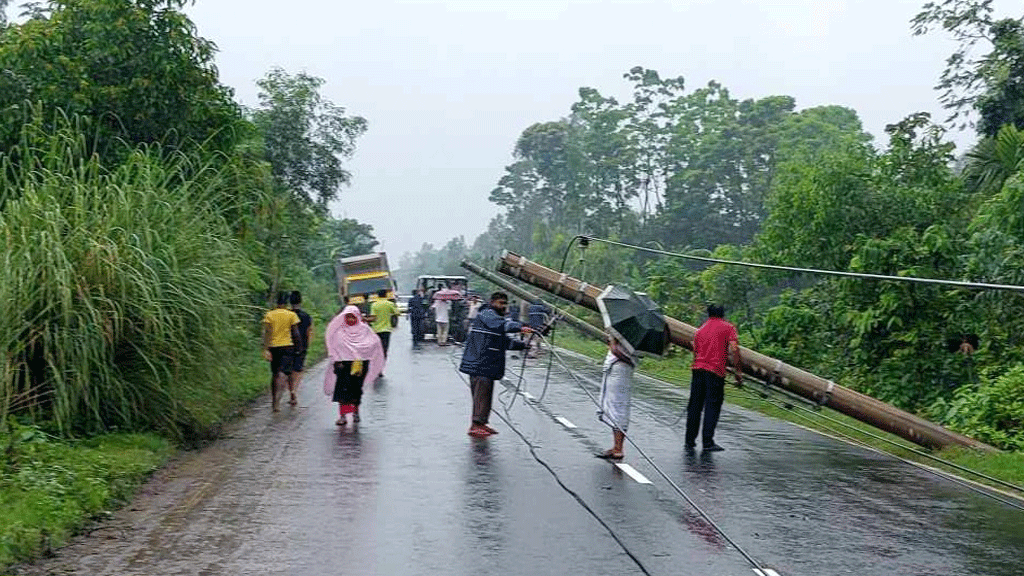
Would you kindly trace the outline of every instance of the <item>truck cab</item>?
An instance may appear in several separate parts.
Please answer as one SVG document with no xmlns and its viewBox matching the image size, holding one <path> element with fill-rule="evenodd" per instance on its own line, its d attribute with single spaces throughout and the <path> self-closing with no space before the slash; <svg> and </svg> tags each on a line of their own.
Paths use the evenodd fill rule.
<svg viewBox="0 0 1024 576">
<path fill-rule="evenodd" d="M 365 314 L 369 313 L 370 302 L 377 299 L 377 292 L 383 289 L 386 293 L 386 298 L 393 301 L 396 299 L 396 286 L 389 269 L 386 254 L 382 252 L 373 253 L 341 258 L 337 261 L 335 268 L 338 280 L 339 294 L 342 303 L 355 305 Z"/>
</svg>

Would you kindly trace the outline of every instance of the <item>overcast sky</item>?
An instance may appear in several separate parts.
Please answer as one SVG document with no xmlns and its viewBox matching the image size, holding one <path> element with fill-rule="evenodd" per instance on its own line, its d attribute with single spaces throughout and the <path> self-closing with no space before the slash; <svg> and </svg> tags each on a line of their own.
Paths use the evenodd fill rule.
<svg viewBox="0 0 1024 576">
<path fill-rule="evenodd" d="M 257 103 L 255 81 L 274 65 L 325 78 L 324 97 L 369 120 L 369 126 L 348 166 L 353 175 L 352 186 L 343 190 L 334 213 L 371 224 L 392 261 L 427 242 L 439 246 L 459 234 L 470 244 L 499 210 L 486 199 L 502 173 L 518 135 L 530 124 L 566 116 L 582 85 L 623 99 L 630 91 L 621 75 L 636 64 L 659 71 L 662 76 L 685 76 L 690 90 L 716 79 L 741 98 L 784 94 L 794 96 L 800 108 L 837 103 L 857 110 L 869 131 L 879 137 L 885 125 L 922 109 L 944 119 L 933 88 L 953 45 L 942 33 L 913 38 L 908 23 L 924 0 L 676 0 L 672 1 L 508 0 L 370 0 L 350 3 L 331 0 L 200 0 L 188 10 L 202 35 L 219 45 L 218 65 L 222 79 L 247 106 Z M 1020 3 L 1006 0 L 1003 7 L 1019 11 Z"/>
</svg>

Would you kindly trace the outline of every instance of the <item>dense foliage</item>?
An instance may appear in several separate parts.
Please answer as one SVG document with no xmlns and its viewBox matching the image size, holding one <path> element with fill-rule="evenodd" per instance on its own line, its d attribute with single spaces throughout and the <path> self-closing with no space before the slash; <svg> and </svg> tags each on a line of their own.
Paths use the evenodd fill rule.
<svg viewBox="0 0 1024 576">
<path fill-rule="evenodd" d="M 1024 441 L 1024 416 L 1019 409 L 1024 329 L 1018 292 L 960 290 L 916 284 L 772 273 L 723 264 L 710 266 L 597 244 L 566 256 L 569 239 L 581 234 L 729 260 L 880 274 L 1024 285 L 1024 145 L 1021 88 L 1024 84 L 1024 30 L 1019 19 L 994 19 L 989 0 L 949 0 L 925 5 L 912 24 L 915 34 L 941 27 L 961 42 L 939 84 L 956 121 L 976 114 L 979 142 L 959 159 L 943 128 L 920 112 L 888 125 L 884 147 L 872 141 L 853 110 L 831 105 L 798 110 L 795 99 L 783 95 L 737 100 L 717 81 L 687 92 L 683 78 L 662 78 L 657 72 L 637 66 L 624 76 L 633 85 L 633 100 L 622 103 L 585 87 L 564 118 L 528 126 L 515 144 L 513 159 L 489 198 L 504 210 L 468 250 L 477 259 L 491 258 L 506 248 L 598 284 L 624 280 L 654 296 L 672 316 L 698 324 L 707 301 L 724 303 L 751 347 L 1002 447 L 1019 449 Z M 440 249 L 427 245 L 404 262 L 452 271 L 462 256 L 451 244 Z M 967 355 L 958 347 L 967 333 L 979 336 L 980 348 Z M 992 50 L 976 59 L 977 48 L 987 44 Z"/>
<path fill-rule="evenodd" d="M 302 289 L 312 313 L 328 314 L 336 308 L 336 288 L 330 264 L 336 256 L 371 250 L 376 243 L 371 227 L 353 220 L 333 218 L 324 207 L 350 178 L 344 166 L 367 122 L 320 97 L 321 78 L 274 69 L 260 83 L 260 105 L 247 114 L 217 77 L 213 43 L 199 36 L 192 22 L 181 11 L 187 0 L 53 0 L 23 4 L 27 20 L 0 24 L 0 223 L 3 301 L 7 307 L 0 322 L 4 363 L 0 370 L 0 433 L 12 414 L 66 435 L 92 434 L 109 429 L 156 429 L 183 439 L 203 435 L 251 389 L 226 380 L 226 359 L 249 352 L 247 343 L 257 341 L 261 309 L 276 290 Z"/>
</svg>

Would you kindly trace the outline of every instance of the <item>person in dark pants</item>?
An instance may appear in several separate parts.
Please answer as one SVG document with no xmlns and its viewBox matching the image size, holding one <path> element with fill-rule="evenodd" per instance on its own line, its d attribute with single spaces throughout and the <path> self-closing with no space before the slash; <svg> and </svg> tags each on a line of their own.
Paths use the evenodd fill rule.
<svg viewBox="0 0 1024 576">
<path fill-rule="evenodd" d="M 288 387 L 290 394 L 289 404 L 293 406 L 297 405 L 297 390 L 301 382 L 304 371 L 305 361 L 312 332 L 312 320 L 309 314 L 301 308 L 302 300 L 301 292 L 296 290 L 291 292 L 289 300 L 293 311 L 299 318 L 298 333 L 298 339 L 295 345 L 292 360 L 291 373 L 288 378 Z"/>
<path fill-rule="evenodd" d="M 704 451 L 712 452 L 725 450 L 714 442 L 714 435 L 724 398 L 724 382 L 728 358 L 732 356 L 737 386 L 742 385 L 742 361 L 736 328 L 724 319 L 724 308 L 720 305 L 712 304 L 707 307 L 708 320 L 696 331 L 693 342 L 695 360 L 692 366 L 692 375 L 690 395 L 687 410 L 685 445 L 687 449 L 695 449 L 697 436 L 700 431 Z"/>
<path fill-rule="evenodd" d="M 459 370 L 470 376 L 470 385 L 473 401 L 472 419 L 468 434 L 475 437 L 482 438 L 498 432 L 488 425 L 492 402 L 494 381 L 504 376 L 506 359 L 505 354 L 506 350 L 522 350 L 526 347 L 524 342 L 510 338 L 507 334 L 520 332 L 527 333 L 533 332 L 530 328 L 505 317 L 508 305 L 508 296 L 502 292 L 496 292 L 491 295 L 489 304 L 481 309 L 471 324 Z"/>
<path fill-rule="evenodd" d="M 340 426 L 351 425 L 359 421 L 359 409 L 364 381 L 373 382 L 380 373 L 384 365 L 384 354 L 380 339 L 362 319 L 360 310 L 355 305 L 348 305 L 341 313 L 331 320 L 325 331 L 325 342 L 329 359 L 334 367 L 325 372 L 324 392 L 339 404 L 339 417 L 335 424 Z"/>
<path fill-rule="evenodd" d="M 385 357 L 387 357 L 392 329 L 397 325 L 397 319 L 400 313 L 396 304 L 386 298 L 388 292 L 382 289 L 377 292 L 377 299 L 371 304 L 371 314 L 365 319 L 370 323 L 371 327 L 381 340 Z"/>
<path fill-rule="evenodd" d="M 408 304 L 408 311 L 409 319 L 412 335 L 412 347 L 418 349 L 420 344 L 424 339 L 424 328 L 423 324 L 426 318 L 426 313 L 429 303 L 426 298 L 423 289 L 419 288 L 413 292 Z"/>
<path fill-rule="evenodd" d="M 528 324 L 533 331 L 542 334 L 546 337 L 550 329 L 550 322 L 553 311 L 549 306 L 542 302 L 532 303 L 527 306 L 527 312 Z M 529 341 L 529 349 L 526 357 L 537 358 L 541 350 L 541 339 L 532 337 Z"/>
</svg>

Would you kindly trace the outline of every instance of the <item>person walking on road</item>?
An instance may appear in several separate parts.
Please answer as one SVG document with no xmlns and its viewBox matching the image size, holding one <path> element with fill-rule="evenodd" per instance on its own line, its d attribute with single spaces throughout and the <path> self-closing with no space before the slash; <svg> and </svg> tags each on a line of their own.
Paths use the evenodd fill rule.
<svg viewBox="0 0 1024 576">
<path fill-rule="evenodd" d="M 714 435 L 724 398 L 724 382 L 728 359 L 732 356 L 737 387 L 742 385 L 742 362 L 736 327 L 724 319 L 724 306 L 712 304 L 707 307 L 708 320 L 697 330 L 693 340 L 695 360 L 692 366 L 691 390 L 687 408 L 685 443 L 687 449 L 695 449 L 697 436 L 700 431 L 704 451 L 712 452 L 725 450 L 714 442 Z M 700 420 L 703 412 L 703 426 Z"/>
<path fill-rule="evenodd" d="M 300 339 L 298 327 L 301 321 L 296 313 L 288 309 L 290 295 L 286 292 L 279 292 L 277 299 L 277 307 L 264 315 L 262 335 L 264 358 L 270 362 L 272 403 L 272 410 L 277 413 L 280 409 L 280 396 L 285 386 L 285 382 L 291 373 L 295 343 Z"/>
<path fill-rule="evenodd" d="M 537 302 L 528 304 L 526 311 L 528 324 L 533 331 L 546 336 L 549 331 L 553 312 L 552 308 L 542 302 Z M 536 337 L 529 340 L 529 348 L 526 354 L 528 358 L 537 358 L 542 350 L 542 346 L 541 339 Z"/>
<path fill-rule="evenodd" d="M 361 402 L 363 385 L 366 380 L 372 382 L 379 376 L 384 365 L 384 354 L 380 338 L 362 319 L 361 311 L 355 305 L 347 305 L 343 311 L 332 319 L 325 330 L 325 340 L 328 356 L 331 362 L 329 369 L 325 371 L 324 392 L 332 397 L 332 401 L 339 403 L 339 418 L 336 422 L 337 426 L 351 425 L 359 421 L 359 407 Z"/>
<path fill-rule="evenodd" d="M 408 313 L 412 336 L 412 345 L 414 349 L 418 349 L 420 344 L 424 339 L 424 328 L 423 323 L 425 320 L 428 303 L 426 299 L 422 288 L 417 288 L 412 294 L 408 304 Z"/>
<path fill-rule="evenodd" d="M 451 302 L 447 300 L 435 298 L 431 306 L 435 310 L 436 336 L 438 345 L 443 346 L 447 346 L 449 327 Z"/>
<path fill-rule="evenodd" d="M 371 323 L 371 327 L 381 340 L 382 345 L 385 357 L 386 358 L 388 351 L 392 329 L 397 326 L 397 320 L 400 314 L 397 306 L 393 301 L 386 299 L 387 291 L 382 289 L 377 292 L 377 299 L 372 303 L 368 319 Z"/>
<path fill-rule="evenodd" d="M 471 325 L 464 347 L 464 351 L 459 370 L 470 376 L 470 386 L 473 402 L 471 425 L 467 434 L 476 437 L 485 437 L 498 432 L 488 425 L 492 402 L 494 381 L 504 376 L 506 359 L 505 350 L 523 350 L 526 344 L 519 340 L 510 338 L 507 334 L 520 332 L 527 333 L 532 332 L 530 328 L 505 317 L 508 305 L 508 296 L 502 292 L 496 292 L 491 295 L 489 304 L 481 309 Z"/>
<path fill-rule="evenodd" d="M 298 331 L 298 336 L 292 358 L 291 373 L 288 378 L 288 387 L 290 395 L 289 405 L 297 405 L 297 391 L 303 377 L 305 360 L 312 335 L 312 320 L 309 314 L 301 308 L 302 302 L 301 292 L 296 290 L 291 292 L 289 299 L 292 310 L 299 318 Z"/>
<path fill-rule="evenodd" d="M 604 360 L 600 402 L 599 419 L 612 428 L 613 438 L 613 447 L 595 456 L 610 460 L 621 460 L 624 456 L 623 445 L 630 418 L 631 388 L 634 371 L 639 359 L 618 342 L 614 336 L 609 335 L 609 349 Z"/>
</svg>

